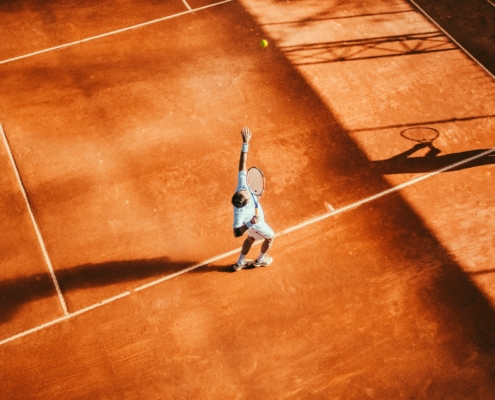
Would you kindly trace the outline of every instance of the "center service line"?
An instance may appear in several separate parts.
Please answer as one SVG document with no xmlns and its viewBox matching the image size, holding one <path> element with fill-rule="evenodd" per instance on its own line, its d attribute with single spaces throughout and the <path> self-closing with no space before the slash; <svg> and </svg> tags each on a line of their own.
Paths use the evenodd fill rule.
<svg viewBox="0 0 495 400">
<path fill-rule="evenodd" d="M 189 4 L 188 4 L 186 0 L 182 0 L 184 4 L 187 8 L 190 12 L 192 9 Z"/>
</svg>

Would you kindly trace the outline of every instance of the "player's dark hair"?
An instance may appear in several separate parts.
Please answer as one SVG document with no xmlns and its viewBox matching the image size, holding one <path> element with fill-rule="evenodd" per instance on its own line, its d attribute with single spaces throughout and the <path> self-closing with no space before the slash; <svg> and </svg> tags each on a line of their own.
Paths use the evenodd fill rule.
<svg viewBox="0 0 495 400">
<path fill-rule="evenodd" d="M 247 203 L 249 201 L 238 192 L 232 196 L 232 198 L 231 203 L 237 208 L 241 208 L 245 206 Z"/>
</svg>

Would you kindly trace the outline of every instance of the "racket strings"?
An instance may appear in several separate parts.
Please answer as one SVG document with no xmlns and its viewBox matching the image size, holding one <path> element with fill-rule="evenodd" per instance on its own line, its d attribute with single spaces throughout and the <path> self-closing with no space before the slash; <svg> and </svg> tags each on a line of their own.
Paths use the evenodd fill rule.
<svg viewBox="0 0 495 400">
<path fill-rule="evenodd" d="M 251 190 L 254 194 L 259 195 L 263 192 L 264 186 L 264 178 L 260 171 L 256 169 L 254 169 L 249 171 L 248 178 L 248 184 Z"/>
</svg>

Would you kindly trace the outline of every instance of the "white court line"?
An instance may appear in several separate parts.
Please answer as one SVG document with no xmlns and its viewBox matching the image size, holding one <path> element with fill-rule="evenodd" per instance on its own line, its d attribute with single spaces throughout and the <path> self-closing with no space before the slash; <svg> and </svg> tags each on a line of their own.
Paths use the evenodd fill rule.
<svg viewBox="0 0 495 400">
<path fill-rule="evenodd" d="M 47 266 L 48 268 L 54 285 L 60 302 L 65 316 L 68 315 L 68 310 L 57 279 L 49 256 L 47 251 L 40 231 L 31 206 L 23 183 L 14 158 L 6 135 L 2 125 L 0 123 L 0 133 L 3 139 L 5 147 L 11 162 L 14 171 L 31 220 L 33 226 Z"/>
<path fill-rule="evenodd" d="M 472 55 L 459 43 L 430 16 L 413 0 L 408 0 L 424 15 L 448 37 L 452 41 L 467 55 L 495 80 L 495 75 L 494 75 L 480 62 Z"/>
<path fill-rule="evenodd" d="M 384 191 L 351 204 L 303 222 L 290 228 L 288 228 L 276 234 L 277 238 L 321 221 L 330 217 L 355 208 L 408 187 L 437 175 L 495 152 L 495 147 L 484 152 L 427 174 L 423 175 L 404 183 Z M 214 257 L 175 273 L 153 281 L 141 286 L 88 307 L 49 322 L 0 341 L 0 346 L 14 340 L 36 332 L 53 325 L 115 301 L 124 297 L 128 296 L 133 292 L 137 292 L 153 286 L 209 264 L 237 253 L 242 249 L 238 248 Z"/>
<path fill-rule="evenodd" d="M 495 3 L 494 2 L 490 0 L 486 0 L 488 3 L 495 7 Z"/>
<path fill-rule="evenodd" d="M 421 181 L 428 179 L 441 173 L 455 168 L 459 166 L 470 162 L 495 152 L 495 148 L 493 148 L 484 152 L 453 164 L 427 174 L 423 175 L 379 193 L 333 211 L 311 219 L 293 227 L 281 231 L 277 236 L 285 235 L 330 217 L 355 208 L 375 200 L 413 185 Z"/>
<path fill-rule="evenodd" d="M 16 335 L 10 337 L 1 341 L 0 340 L 0 345 L 2 345 L 30 334 L 41 330 L 59 323 L 86 312 L 97 308 L 121 298 L 128 296 L 132 293 L 129 292 L 125 292 L 118 295 L 80 310 L 69 314 L 33 328 L 20 333 Z"/>
<path fill-rule="evenodd" d="M 205 261 L 172 274 L 156 280 L 141 286 L 134 289 L 135 293 L 142 290 L 156 285 L 167 280 L 169 280 L 185 273 L 189 272 L 193 270 L 207 265 L 219 260 L 238 253 L 241 249 L 241 247 L 238 248 L 214 257 L 209 259 Z"/>
<path fill-rule="evenodd" d="M 335 211 L 335 208 L 330 204 L 326 202 L 325 203 L 326 207 L 331 211 L 333 211 L 331 212 Z"/>
<path fill-rule="evenodd" d="M 64 44 L 37 51 L 23 55 L 0 61 L 0 65 L 12 62 L 30 57 L 65 48 L 77 45 L 83 43 L 118 34 L 153 24 L 185 15 L 230 2 L 234 0 L 225 0 L 220 2 L 204 6 L 192 10 L 187 4 L 188 11 L 186 11 L 138 24 L 128 27 L 95 36 Z"/>
</svg>

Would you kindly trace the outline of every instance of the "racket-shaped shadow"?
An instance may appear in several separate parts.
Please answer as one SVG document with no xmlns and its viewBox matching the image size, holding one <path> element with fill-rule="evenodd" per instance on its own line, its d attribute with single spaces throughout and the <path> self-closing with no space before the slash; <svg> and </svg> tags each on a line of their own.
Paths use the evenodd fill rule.
<svg viewBox="0 0 495 400">
<path fill-rule="evenodd" d="M 68 293 L 77 289 L 108 286 L 123 283 L 135 282 L 139 284 L 148 279 L 157 279 L 185 270 L 199 263 L 192 261 L 173 261 L 166 257 L 161 258 L 112 261 L 101 263 L 91 263 L 56 271 L 58 282 L 63 293 Z M 46 274 L 38 274 L 0 281 L 0 324 L 10 320 L 24 304 L 57 295 L 52 281 L 48 273 Z M 219 272 L 234 272 L 231 265 L 212 264 L 199 267 L 191 271 L 196 273 Z"/>
<path fill-rule="evenodd" d="M 393 174 L 416 173 L 423 173 L 436 171 L 451 166 L 446 172 L 451 171 L 455 171 L 484 165 L 495 164 L 495 152 L 480 156 L 482 154 L 490 151 L 492 149 L 478 149 L 446 154 L 441 154 L 443 151 L 434 145 L 434 141 L 438 138 L 439 132 L 435 129 L 427 127 L 416 127 L 406 129 L 401 132 L 401 137 L 417 143 L 413 147 L 388 159 L 371 161 L 372 169 L 384 175 Z M 427 149 L 425 153 L 421 156 L 410 157 L 423 149 Z"/>
</svg>

